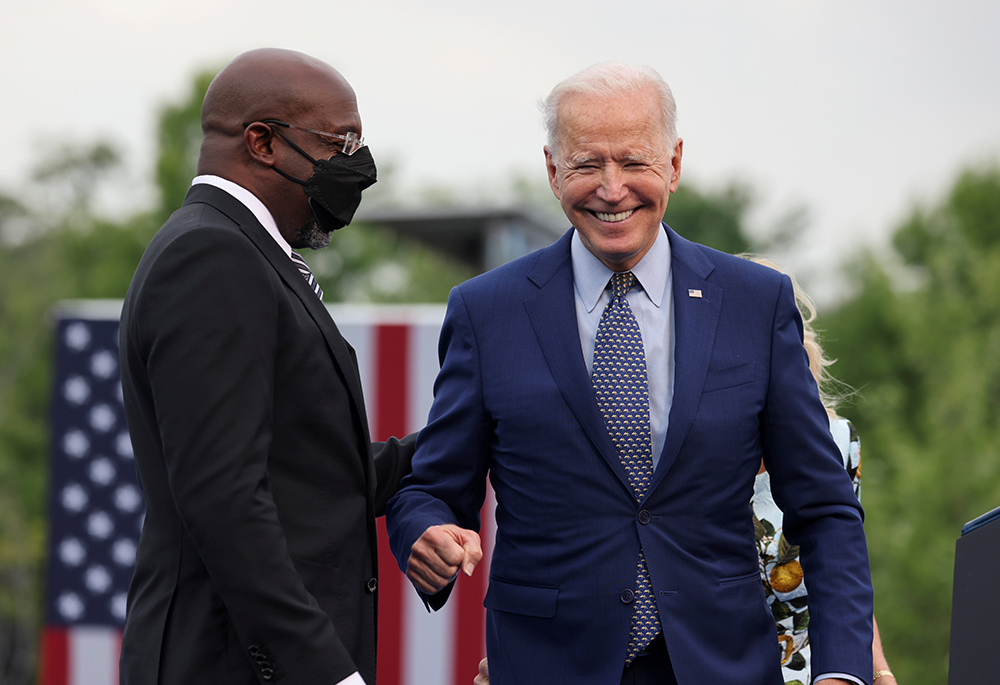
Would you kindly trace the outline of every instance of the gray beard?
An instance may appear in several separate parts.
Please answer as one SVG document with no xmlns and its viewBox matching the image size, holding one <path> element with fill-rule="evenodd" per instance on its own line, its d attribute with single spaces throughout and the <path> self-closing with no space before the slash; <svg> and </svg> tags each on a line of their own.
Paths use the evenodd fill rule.
<svg viewBox="0 0 1000 685">
<path fill-rule="evenodd" d="M 294 247 L 299 248 L 303 247 L 314 250 L 323 249 L 327 247 L 331 242 L 332 234 L 323 230 L 315 219 L 313 219 L 303 226 L 299 232 L 299 244 Z"/>
</svg>

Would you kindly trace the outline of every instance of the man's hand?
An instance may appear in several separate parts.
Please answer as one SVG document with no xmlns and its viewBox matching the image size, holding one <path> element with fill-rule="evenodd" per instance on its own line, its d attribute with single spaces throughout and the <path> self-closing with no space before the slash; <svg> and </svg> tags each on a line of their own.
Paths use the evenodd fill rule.
<svg viewBox="0 0 1000 685">
<path fill-rule="evenodd" d="M 474 685 L 489 685 L 489 677 L 487 659 L 483 658 L 479 664 L 479 673 L 474 680 Z"/>
<path fill-rule="evenodd" d="M 483 554 L 479 535 L 473 531 L 450 524 L 428 527 L 412 547 L 408 561 L 406 574 L 418 589 L 427 594 L 435 594 L 452 582 L 460 571 L 471 577 L 476 565 L 481 561 Z"/>
</svg>

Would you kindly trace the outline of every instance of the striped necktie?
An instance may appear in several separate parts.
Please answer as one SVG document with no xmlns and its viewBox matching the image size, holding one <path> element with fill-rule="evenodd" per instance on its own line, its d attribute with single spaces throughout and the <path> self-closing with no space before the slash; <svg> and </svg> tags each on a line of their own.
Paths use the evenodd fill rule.
<svg viewBox="0 0 1000 685">
<path fill-rule="evenodd" d="M 640 330 L 625 296 L 637 280 L 631 272 L 614 273 L 610 282 L 611 298 L 604 311 L 596 335 L 592 379 L 598 404 L 610 435 L 628 475 L 630 485 L 637 502 L 641 502 L 649 486 L 653 472 L 648 383 L 644 350 Z M 629 665 L 635 658 L 660 632 L 661 628 L 644 553 L 640 547 L 637 563 L 637 577 L 630 636 L 625 664 Z"/>
<path fill-rule="evenodd" d="M 292 250 L 290 255 L 292 261 L 306 280 L 309 286 L 321 301 L 323 300 L 323 291 L 306 263 L 298 253 Z"/>
</svg>

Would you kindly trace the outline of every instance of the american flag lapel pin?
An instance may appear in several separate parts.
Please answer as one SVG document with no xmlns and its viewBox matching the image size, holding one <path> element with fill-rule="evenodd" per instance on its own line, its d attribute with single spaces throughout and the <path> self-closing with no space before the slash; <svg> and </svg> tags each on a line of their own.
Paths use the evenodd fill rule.
<svg viewBox="0 0 1000 685">
<path fill-rule="evenodd" d="M 702 298 L 702 291 L 699 289 L 688 289 L 688 296 L 692 298 Z"/>
</svg>

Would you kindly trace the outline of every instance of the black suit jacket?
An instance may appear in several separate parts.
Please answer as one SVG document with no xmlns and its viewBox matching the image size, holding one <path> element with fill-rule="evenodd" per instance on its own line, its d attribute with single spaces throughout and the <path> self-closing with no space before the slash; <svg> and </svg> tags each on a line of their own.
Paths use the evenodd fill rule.
<svg viewBox="0 0 1000 685">
<path fill-rule="evenodd" d="M 353 353 L 328 313 L 283 251 L 244 205 L 219 188 L 198 184 L 151 242 L 138 267 L 124 303 L 120 333 L 123 393 L 136 462 L 147 508 L 129 597 L 121 660 L 122 685 L 279 682 L 334 683 L 358 669 L 370 685 L 375 683 L 377 565 L 375 519 L 409 467 L 413 439 L 374 445 L 370 443 L 358 369 Z"/>
</svg>

